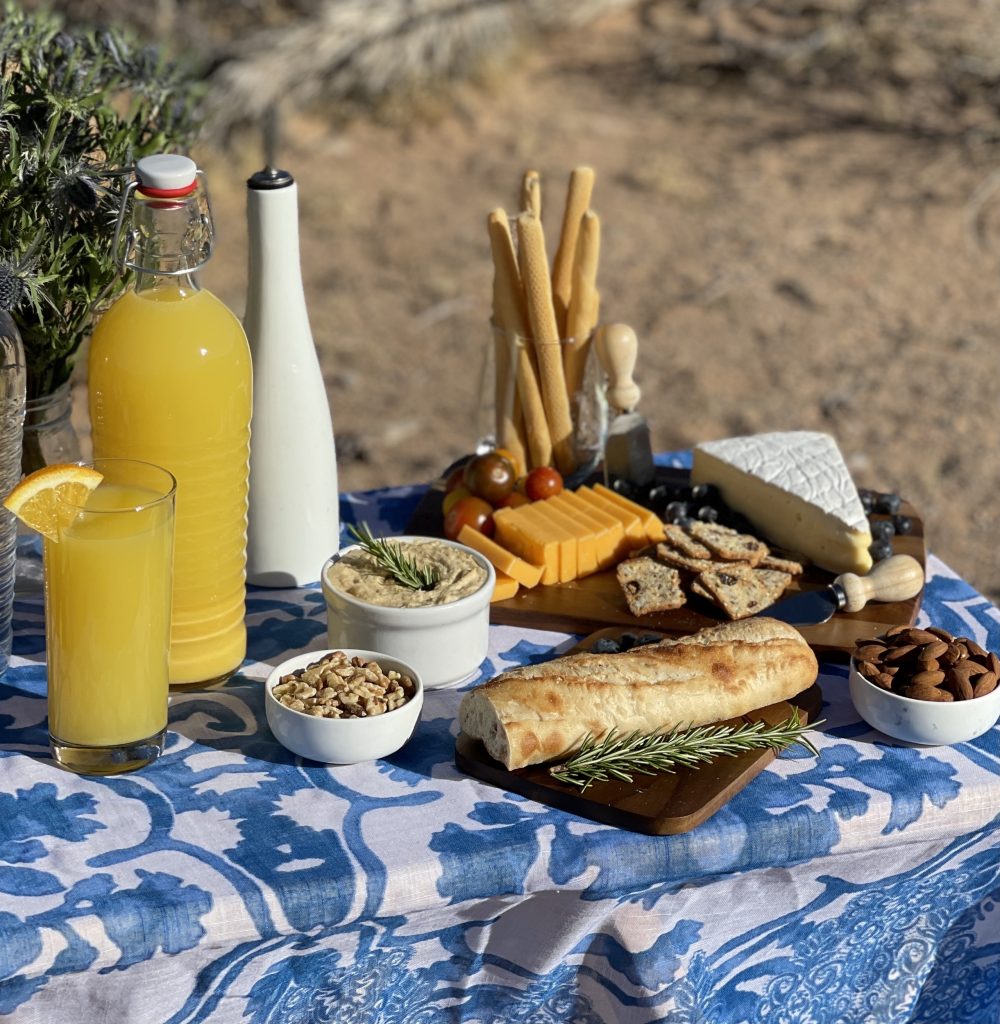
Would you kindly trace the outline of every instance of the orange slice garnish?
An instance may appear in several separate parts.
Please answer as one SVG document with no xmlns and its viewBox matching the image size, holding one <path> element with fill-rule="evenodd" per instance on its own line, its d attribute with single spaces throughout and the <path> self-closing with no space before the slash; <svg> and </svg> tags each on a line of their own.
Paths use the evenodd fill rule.
<svg viewBox="0 0 1000 1024">
<path fill-rule="evenodd" d="M 50 540 L 59 542 L 61 531 L 70 525 L 86 502 L 89 494 L 103 480 L 103 474 L 90 467 L 73 464 L 55 464 L 43 468 L 24 478 L 13 490 L 2 504 L 24 523 Z"/>
</svg>

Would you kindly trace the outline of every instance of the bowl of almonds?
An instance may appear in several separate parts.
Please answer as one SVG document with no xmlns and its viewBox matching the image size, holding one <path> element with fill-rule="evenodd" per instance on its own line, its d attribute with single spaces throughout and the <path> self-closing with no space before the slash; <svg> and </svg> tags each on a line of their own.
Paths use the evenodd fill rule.
<svg viewBox="0 0 1000 1024">
<path fill-rule="evenodd" d="M 356 649 L 338 649 L 301 654 L 278 665 L 270 674 L 265 685 L 265 713 L 272 732 L 282 745 L 302 757 L 330 764 L 352 764 L 385 757 L 404 746 L 415 729 L 423 703 L 424 687 L 418 672 L 402 661 L 373 651 Z"/>
<path fill-rule="evenodd" d="M 955 636 L 943 629 L 896 626 L 876 638 L 858 640 L 852 657 L 849 687 L 856 710 L 867 723 L 887 735 L 906 742 L 929 745 L 948 745 L 972 740 L 991 729 L 1000 717 L 1000 658 L 968 637 Z"/>
</svg>

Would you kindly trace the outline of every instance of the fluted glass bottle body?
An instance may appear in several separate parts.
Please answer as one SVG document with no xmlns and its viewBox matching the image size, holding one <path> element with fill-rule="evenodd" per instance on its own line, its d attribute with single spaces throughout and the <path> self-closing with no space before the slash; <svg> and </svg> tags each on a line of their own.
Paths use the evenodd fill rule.
<svg viewBox="0 0 1000 1024">
<path fill-rule="evenodd" d="M 176 685 L 206 683 L 232 674 L 246 654 L 245 581 L 249 442 L 252 391 L 249 347 L 239 321 L 221 301 L 185 277 L 148 277 L 117 301 L 101 319 L 91 340 L 88 381 L 95 456 L 140 459 L 168 468 L 177 481 L 173 600 L 171 620 L 170 681 Z"/>
</svg>

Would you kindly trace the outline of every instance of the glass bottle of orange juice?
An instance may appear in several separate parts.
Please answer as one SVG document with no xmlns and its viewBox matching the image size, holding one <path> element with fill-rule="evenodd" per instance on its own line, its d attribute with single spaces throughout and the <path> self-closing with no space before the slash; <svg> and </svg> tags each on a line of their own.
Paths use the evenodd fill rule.
<svg viewBox="0 0 1000 1024">
<path fill-rule="evenodd" d="M 224 679 L 238 668 L 246 653 L 245 584 L 249 442 L 252 397 L 251 362 L 247 340 L 239 320 L 216 296 L 198 286 L 192 274 L 209 260 L 213 242 L 210 211 L 197 167 L 187 156 L 161 155 L 141 158 L 123 204 L 118 233 L 123 234 L 129 193 L 132 197 L 131 227 L 126 236 L 123 264 L 135 272 L 134 285 L 102 316 L 91 338 L 88 369 L 89 400 L 95 458 L 138 458 L 167 468 L 177 480 L 170 670 L 171 685 L 203 684 Z"/>
</svg>

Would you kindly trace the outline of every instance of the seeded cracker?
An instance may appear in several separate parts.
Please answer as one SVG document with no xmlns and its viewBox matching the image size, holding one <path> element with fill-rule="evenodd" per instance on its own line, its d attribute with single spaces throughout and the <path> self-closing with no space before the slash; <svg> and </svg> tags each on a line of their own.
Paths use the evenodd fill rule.
<svg viewBox="0 0 1000 1024">
<path fill-rule="evenodd" d="M 720 557 L 728 561 L 747 562 L 755 567 L 768 553 L 768 548 L 764 543 L 752 535 L 740 533 L 732 529 L 711 523 L 694 522 L 689 528 L 691 535 Z"/>
<path fill-rule="evenodd" d="M 692 558 L 711 559 L 713 554 L 710 549 L 693 537 L 680 525 L 665 523 L 664 528 L 666 539 L 670 546 L 679 552 Z"/>
<path fill-rule="evenodd" d="M 719 564 L 716 560 L 709 558 L 697 558 L 686 555 L 664 542 L 656 544 L 655 552 L 658 560 L 672 567 L 695 573 L 711 569 Z"/>
<path fill-rule="evenodd" d="M 781 557 L 770 551 L 767 556 L 758 563 L 757 568 L 763 570 L 776 570 L 794 576 L 801 574 L 804 569 L 804 565 L 799 561 L 791 558 Z"/>
<path fill-rule="evenodd" d="M 686 598 L 680 584 L 680 575 L 677 570 L 649 557 L 624 560 L 617 566 L 616 575 L 631 613 L 637 616 L 678 608 L 685 604 Z"/>
<path fill-rule="evenodd" d="M 756 615 L 773 602 L 772 591 L 764 581 L 760 580 L 752 569 L 744 565 L 719 567 L 702 572 L 698 577 L 698 581 L 711 595 L 713 600 L 732 619 L 740 619 Z"/>
</svg>

